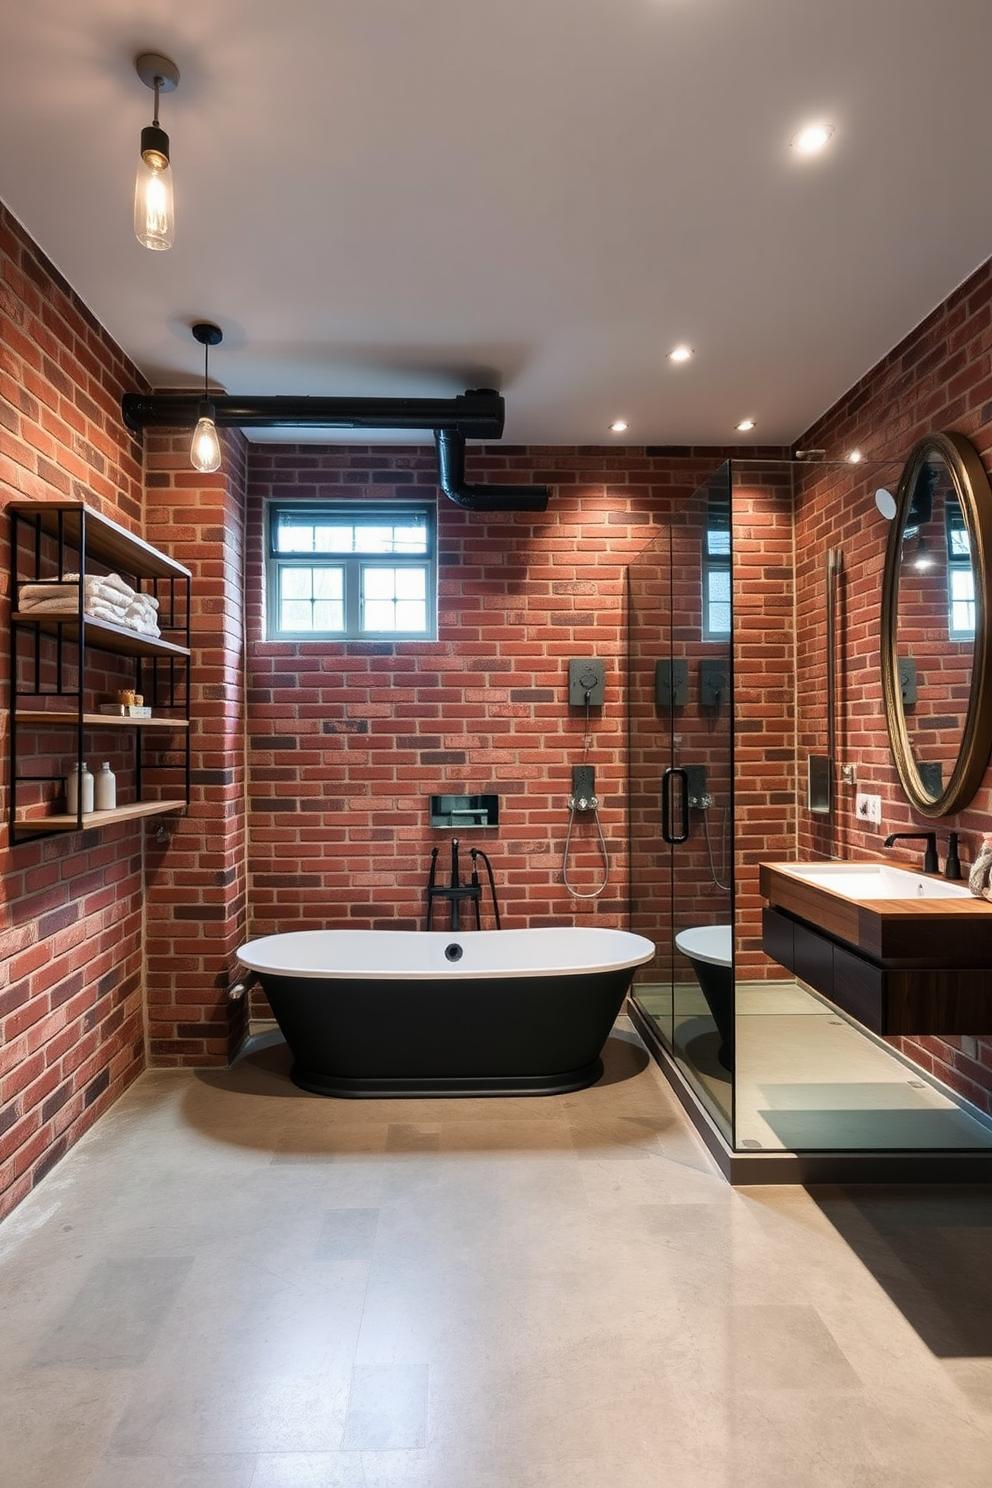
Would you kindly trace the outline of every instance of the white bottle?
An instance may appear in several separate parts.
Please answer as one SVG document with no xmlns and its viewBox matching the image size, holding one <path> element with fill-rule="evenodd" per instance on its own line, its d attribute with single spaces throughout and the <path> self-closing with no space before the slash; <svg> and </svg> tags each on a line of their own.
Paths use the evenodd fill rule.
<svg viewBox="0 0 992 1488">
<path fill-rule="evenodd" d="M 79 766 L 78 761 L 70 767 L 66 780 L 66 806 L 67 814 L 75 817 L 78 813 L 79 787 Z"/>
<path fill-rule="evenodd" d="M 67 814 L 77 817 L 81 793 L 83 814 L 92 812 L 94 807 L 94 783 L 92 775 L 84 761 L 81 767 L 78 762 L 72 766 L 68 774 L 66 784 L 66 796 Z"/>
<path fill-rule="evenodd" d="M 116 806 L 116 782 L 114 774 L 111 772 L 109 762 L 104 761 L 95 779 L 94 791 L 95 797 L 95 810 L 100 811 L 113 810 Z"/>
</svg>

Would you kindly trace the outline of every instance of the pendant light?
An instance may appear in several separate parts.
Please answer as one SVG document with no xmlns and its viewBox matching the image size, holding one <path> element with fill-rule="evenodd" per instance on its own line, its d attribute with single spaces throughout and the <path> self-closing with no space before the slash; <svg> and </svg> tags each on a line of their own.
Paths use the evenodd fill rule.
<svg viewBox="0 0 992 1488">
<path fill-rule="evenodd" d="M 209 347 L 220 344 L 223 338 L 222 329 L 211 323 L 196 323 L 191 328 L 194 339 L 204 346 L 204 396 L 199 405 L 198 418 L 191 443 L 191 462 L 194 468 L 203 473 L 210 473 L 217 470 L 221 463 L 221 449 L 215 421 L 215 408 L 209 397 L 208 376 Z"/>
<path fill-rule="evenodd" d="M 166 250 L 172 246 L 174 234 L 174 211 L 172 177 L 168 136 L 159 124 L 159 94 L 175 90 L 179 81 L 179 72 L 173 61 L 163 56 L 151 53 L 139 55 L 135 64 L 139 76 L 144 84 L 155 91 L 153 123 L 141 130 L 140 155 L 135 186 L 134 211 L 134 227 L 137 238 L 147 248 L 157 251 Z"/>
</svg>

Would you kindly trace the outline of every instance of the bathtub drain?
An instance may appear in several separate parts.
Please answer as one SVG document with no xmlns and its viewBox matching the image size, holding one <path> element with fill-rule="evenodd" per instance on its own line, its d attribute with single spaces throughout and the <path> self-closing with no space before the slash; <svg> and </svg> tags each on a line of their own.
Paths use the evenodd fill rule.
<svg viewBox="0 0 992 1488">
<path fill-rule="evenodd" d="M 445 947 L 444 953 L 447 960 L 453 962 L 460 960 L 463 954 L 463 949 L 458 943 L 452 943 Z"/>
</svg>

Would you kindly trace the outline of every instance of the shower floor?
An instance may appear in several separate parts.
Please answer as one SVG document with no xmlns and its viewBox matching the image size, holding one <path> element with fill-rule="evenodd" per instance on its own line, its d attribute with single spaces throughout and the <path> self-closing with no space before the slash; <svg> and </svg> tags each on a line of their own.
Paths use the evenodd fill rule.
<svg viewBox="0 0 992 1488">
<path fill-rule="evenodd" d="M 715 1056 L 720 1041 L 700 990 L 694 983 L 665 987 L 637 986 L 636 1002 L 657 1028 L 668 1048 L 673 1044 L 678 1061 L 728 1135 L 736 1114 L 736 1148 L 762 1151 L 992 1149 L 992 1122 L 914 1065 L 794 981 L 738 983 L 736 990 L 736 1089 Z"/>
</svg>

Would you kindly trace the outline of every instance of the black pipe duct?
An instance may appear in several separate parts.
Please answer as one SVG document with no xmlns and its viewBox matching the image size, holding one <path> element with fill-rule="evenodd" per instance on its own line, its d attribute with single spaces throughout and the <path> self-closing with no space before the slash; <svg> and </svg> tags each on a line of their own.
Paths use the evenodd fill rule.
<svg viewBox="0 0 992 1488">
<path fill-rule="evenodd" d="M 458 430 L 438 428 L 435 432 L 440 487 L 445 496 L 466 510 L 481 511 L 546 511 L 550 492 L 546 486 L 532 485 L 519 486 L 466 484 L 464 476 L 465 452 L 465 438 Z"/>
<path fill-rule="evenodd" d="M 211 395 L 217 427 L 266 428 L 288 427 L 398 430 L 444 430 L 457 432 L 462 438 L 499 439 L 503 431 L 505 410 L 503 397 L 492 389 L 469 390 L 452 398 L 384 398 Z M 149 427 L 193 427 L 197 422 L 202 391 L 145 394 L 128 393 L 121 398 L 125 425 L 136 434 Z"/>
<path fill-rule="evenodd" d="M 549 495 L 547 486 L 468 485 L 464 478 L 465 438 L 498 439 L 503 433 L 505 401 L 494 389 L 475 389 L 451 398 L 372 398 L 210 395 L 217 427 L 264 428 L 292 427 L 378 430 L 433 430 L 442 492 L 466 511 L 546 511 Z M 122 409 L 125 425 L 136 434 L 149 427 L 194 427 L 200 415 L 202 392 L 169 392 L 146 395 L 129 393 L 122 396 Z"/>
</svg>

